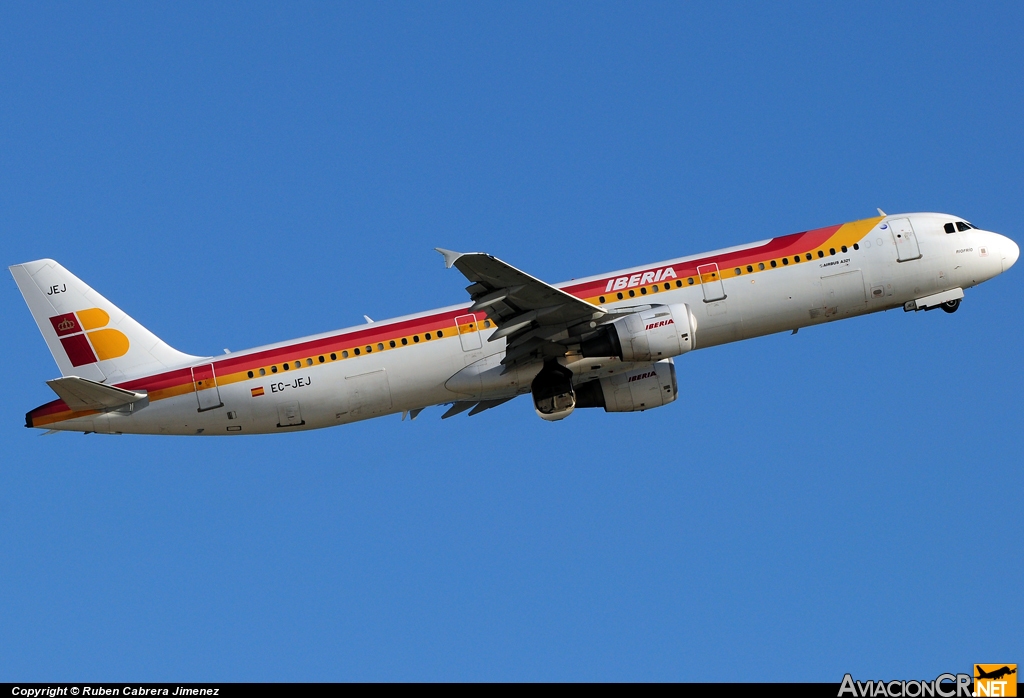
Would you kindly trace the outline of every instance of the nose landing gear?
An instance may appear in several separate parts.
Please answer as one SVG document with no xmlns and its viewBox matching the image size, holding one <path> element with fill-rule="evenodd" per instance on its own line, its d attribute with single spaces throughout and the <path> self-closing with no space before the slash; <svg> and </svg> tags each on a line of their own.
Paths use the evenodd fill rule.
<svg viewBox="0 0 1024 698">
<path fill-rule="evenodd" d="M 961 299 L 955 299 L 944 302 L 940 306 L 942 310 L 947 313 L 953 313 L 957 311 L 961 303 Z"/>
</svg>

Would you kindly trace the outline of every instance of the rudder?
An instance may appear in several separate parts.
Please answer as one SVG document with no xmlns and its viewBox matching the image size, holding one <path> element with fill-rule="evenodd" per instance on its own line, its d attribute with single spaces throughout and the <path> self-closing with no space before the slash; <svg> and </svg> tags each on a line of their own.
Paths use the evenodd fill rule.
<svg viewBox="0 0 1024 698">
<path fill-rule="evenodd" d="M 166 369 L 181 367 L 199 359 L 173 349 L 54 260 L 45 259 L 23 264 L 14 265 L 9 268 L 63 376 L 76 376 L 99 382 L 113 383 Z"/>
</svg>

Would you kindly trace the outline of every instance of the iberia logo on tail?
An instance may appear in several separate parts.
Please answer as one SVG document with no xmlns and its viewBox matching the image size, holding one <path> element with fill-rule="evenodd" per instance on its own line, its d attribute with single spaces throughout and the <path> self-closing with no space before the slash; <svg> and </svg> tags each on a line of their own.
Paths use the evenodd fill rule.
<svg viewBox="0 0 1024 698">
<path fill-rule="evenodd" d="M 55 316 L 49 318 L 73 366 L 77 366 L 120 357 L 126 354 L 130 345 L 127 336 L 118 330 L 105 327 L 110 321 L 108 313 L 98 307 Z"/>
</svg>

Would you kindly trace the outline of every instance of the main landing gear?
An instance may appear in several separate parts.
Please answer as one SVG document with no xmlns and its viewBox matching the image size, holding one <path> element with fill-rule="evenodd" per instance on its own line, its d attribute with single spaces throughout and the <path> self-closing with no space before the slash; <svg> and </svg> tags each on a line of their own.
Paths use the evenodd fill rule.
<svg viewBox="0 0 1024 698">
<path fill-rule="evenodd" d="M 961 299 L 953 299 L 955 300 L 946 301 L 940 305 L 941 309 L 947 313 L 953 313 L 957 311 L 960 306 Z"/>
</svg>

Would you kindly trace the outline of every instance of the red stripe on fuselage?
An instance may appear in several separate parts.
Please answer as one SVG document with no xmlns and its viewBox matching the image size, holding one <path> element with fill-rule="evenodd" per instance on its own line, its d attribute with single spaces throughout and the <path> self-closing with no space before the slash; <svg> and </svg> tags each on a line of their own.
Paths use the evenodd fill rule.
<svg viewBox="0 0 1024 698">
<path fill-rule="evenodd" d="M 56 413 L 69 411 L 70 409 L 60 398 L 51 402 L 47 403 L 32 410 L 27 414 L 31 417 L 40 417 Z"/>
<path fill-rule="evenodd" d="M 678 263 L 662 263 L 650 266 L 631 273 L 636 274 L 672 267 L 678 277 L 698 276 L 697 267 L 716 262 L 721 269 L 764 261 L 775 257 L 802 254 L 818 247 L 832 236 L 842 225 L 835 225 L 819 229 L 774 238 L 761 245 L 741 250 L 693 259 Z M 608 281 L 626 275 L 622 273 L 614 273 L 598 280 L 562 287 L 564 291 L 581 298 L 593 297 L 605 294 Z"/>
</svg>

